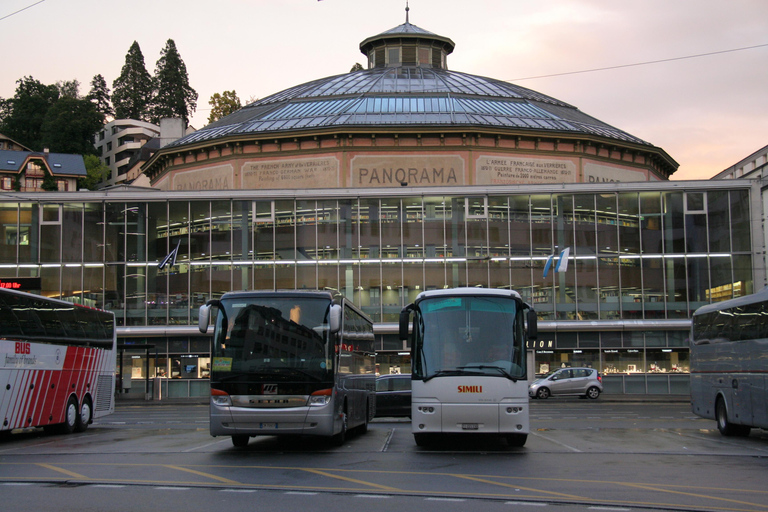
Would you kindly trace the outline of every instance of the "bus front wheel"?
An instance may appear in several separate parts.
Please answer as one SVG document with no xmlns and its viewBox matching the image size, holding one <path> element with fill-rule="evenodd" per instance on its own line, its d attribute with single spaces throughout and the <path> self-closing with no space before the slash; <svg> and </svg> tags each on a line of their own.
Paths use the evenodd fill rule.
<svg viewBox="0 0 768 512">
<path fill-rule="evenodd" d="M 339 447 L 343 446 L 343 445 L 346 440 L 348 422 L 348 418 L 347 414 L 346 409 L 342 414 L 341 423 L 342 423 L 340 432 L 332 436 L 331 441 L 334 446 Z"/>
<path fill-rule="evenodd" d="M 238 448 L 242 448 L 246 447 L 249 443 L 250 437 L 246 434 L 237 434 L 232 436 L 232 442 L 234 447 Z"/>
<path fill-rule="evenodd" d="M 728 420 L 727 409 L 725 402 L 722 397 L 718 397 L 716 404 L 716 420 L 718 429 L 723 436 L 729 436 L 745 437 L 750 435 L 751 427 L 732 423 Z"/>
</svg>

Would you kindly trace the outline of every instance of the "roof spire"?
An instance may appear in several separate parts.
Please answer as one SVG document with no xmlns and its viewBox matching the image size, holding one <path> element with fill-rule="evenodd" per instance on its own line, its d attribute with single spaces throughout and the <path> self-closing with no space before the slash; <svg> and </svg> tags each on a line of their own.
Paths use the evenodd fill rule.
<svg viewBox="0 0 768 512">
<path fill-rule="evenodd" d="M 406 15 L 406 24 L 409 24 L 409 9 L 409 2 L 410 1 L 406 0 L 406 9 L 405 7 Z"/>
</svg>

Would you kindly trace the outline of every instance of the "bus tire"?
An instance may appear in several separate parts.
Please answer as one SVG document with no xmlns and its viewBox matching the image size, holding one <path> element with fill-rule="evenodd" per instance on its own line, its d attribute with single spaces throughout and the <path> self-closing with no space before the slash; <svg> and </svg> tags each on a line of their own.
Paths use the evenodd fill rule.
<svg viewBox="0 0 768 512">
<path fill-rule="evenodd" d="M 233 446 L 237 448 L 244 448 L 249 444 L 250 436 L 246 434 L 236 434 L 231 436 Z"/>
<path fill-rule="evenodd" d="M 84 397 L 82 405 L 80 408 L 80 412 L 77 416 L 75 428 L 74 430 L 77 432 L 84 432 L 88 427 L 92 420 L 92 408 L 91 401 L 89 397 Z"/>
<path fill-rule="evenodd" d="M 346 440 L 348 424 L 348 417 L 345 406 L 344 412 L 342 414 L 342 422 L 341 431 L 331 437 L 331 442 L 333 446 L 339 447 L 343 446 Z"/>
<path fill-rule="evenodd" d="M 79 416 L 78 404 L 75 396 L 74 395 L 69 398 L 65 408 L 64 422 L 59 425 L 59 432 L 65 434 L 70 434 L 75 431 Z"/>
<path fill-rule="evenodd" d="M 414 433 L 414 440 L 417 446 L 422 447 L 427 447 L 431 445 L 434 441 L 434 437 L 427 433 Z"/>
<path fill-rule="evenodd" d="M 715 413 L 718 429 L 723 436 L 748 437 L 752 427 L 731 423 L 728 419 L 727 408 L 722 397 L 717 398 Z"/>
<path fill-rule="evenodd" d="M 528 434 L 507 434 L 506 437 L 507 444 L 511 447 L 523 447 L 527 440 Z"/>
</svg>

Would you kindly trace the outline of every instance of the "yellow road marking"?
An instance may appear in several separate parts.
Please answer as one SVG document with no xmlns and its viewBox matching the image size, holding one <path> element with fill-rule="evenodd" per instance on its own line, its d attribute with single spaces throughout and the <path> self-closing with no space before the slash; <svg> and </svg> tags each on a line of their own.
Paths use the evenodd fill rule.
<svg viewBox="0 0 768 512">
<path fill-rule="evenodd" d="M 654 491 L 702 498 L 725 502 L 764 508 L 768 510 L 768 505 L 748 502 L 727 498 L 723 498 L 707 494 L 701 494 L 678 491 L 648 485 L 628 483 L 624 483 L 621 485 L 642 489 Z"/>
<path fill-rule="evenodd" d="M 316 469 L 304 468 L 297 468 L 304 471 L 328 477 L 359 484 L 369 486 L 380 489 L 389 491 L 398 492 L 404 492 L 399 489 L 387 486 L 364 481 L 333 474 L 328 472 Z"/>
<path fill-rule="evenodd" d="M 182 471 L 201 476 L 225 483 L 230 484 L 237 485 L 241 485 L 241 483 L 233 480 L 203 472 L 199 471 L 178 466 L 170 465 L 162 465 L 165 467 L 176 470 Z"/>
<path fill-rule="evenodd" d="M 550 495 L 579 500 L 586 500 L 586 498 L 579 496 L 543 490 L 524 487 L 517 485 L 509 484 L 481 478 L 464 475 L 454 474 L 450 474 L 450 476 L 495 485 L 511 488 L 522 489 L 527 491 L 541 493 L 546 495 Z"/>
<path fill-rule="evenodd" d="M 80 474 L 70 471 L 45 463 L 36 463 L 36 465 L 58 472 L 62 473 L 74 478 L 80 479 L 89 480 L 90 478 Z"/>
</svg>

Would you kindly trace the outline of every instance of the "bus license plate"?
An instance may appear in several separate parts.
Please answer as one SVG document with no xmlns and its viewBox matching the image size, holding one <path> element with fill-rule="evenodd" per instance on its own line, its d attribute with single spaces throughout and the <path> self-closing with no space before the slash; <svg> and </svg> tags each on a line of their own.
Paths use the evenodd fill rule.
<svg viewBox="0 0 768 512">
<path fill-rule="evenodd" d="M 277 429 L 277 423 L 259 423 L 259 428 L 262 429 Z"/>
<path fill-rule="evenodd" d="M 478 430 L 479 427 L 478 423 L 462 423 L 461 427 L 463 431 L 464 430 Z"/>
</svg>

